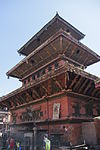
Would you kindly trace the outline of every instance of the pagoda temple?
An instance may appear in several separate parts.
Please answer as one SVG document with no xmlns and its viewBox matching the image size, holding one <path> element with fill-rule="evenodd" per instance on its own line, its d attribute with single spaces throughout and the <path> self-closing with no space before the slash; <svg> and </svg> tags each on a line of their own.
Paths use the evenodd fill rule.
<svg viewBox="0 0 100 150">
<path fill-rule="evenodd" d="M 35 145 L 37 149 L 41 149 L 42 145 L 43 137 L 47 133 L 49 137 L 53 146 L 57 146 L 62 145 L 69 142 L 73 144 L 73 145 L 80 144 L 84 141 L 86 133 L 86 123 L 95 121 L 93 117 L 100 116 L 100 89 L 96 88 L 95 83 L 99 78 L 85 71 L 85 67 L 86 68 L 91 65 L 100 61 L 100 56 L 79 41 L 84 38 L 85 35 L 62 18 L 57 14 L 50 22 L 49 22 L 37 33 L 22 47 L 17 51 L 26 57 L 6 73 L 8 77 L 13 77 L 17 78 L 22 82 L 22 86 L 16 90 L 2 97 L 0 104 L 0 108 L 7 107 L 11 114 L 10 132 L 13 137 L 20 140 L 26 148 L 27 147 L 31 150 Z M 90 137 L 90 143 L 94 141 L 98 144 L 98 138 L 100 142 L 100 135 L 93 137 L 92 133 L 92 140 Z M 97 129 L 100 131 L 100 128 Z"/>
</svg>

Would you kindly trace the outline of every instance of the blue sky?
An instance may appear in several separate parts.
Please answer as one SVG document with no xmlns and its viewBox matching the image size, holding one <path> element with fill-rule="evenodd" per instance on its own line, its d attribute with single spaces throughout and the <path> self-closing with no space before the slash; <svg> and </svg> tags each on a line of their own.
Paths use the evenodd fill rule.
<svg viewBox="0 0 100 150">
<path fill-rule="evenodd" d="M 59 14 L 62 17 L 82 32 L 86 35 L 84 39 L 81 42 L 83 43 L 100 55 L 100 4 L 100 0 L 47 0 L 0 0 L 0 96 L 2 96 L 12 91 L 21 86 L 21 84 L 18 80 L 13 78 L 7 79 L 6 72 L 10 69 L 16 64 L 24 57 L 18 55 L 17 50 L 24 44 L 37 32 L 50 20 L 55 16 L 57 10 Z M 100 77 L 100 63 L 93 65 L 87 69 L 87 71 L 95 75 Z"/>
</svg>

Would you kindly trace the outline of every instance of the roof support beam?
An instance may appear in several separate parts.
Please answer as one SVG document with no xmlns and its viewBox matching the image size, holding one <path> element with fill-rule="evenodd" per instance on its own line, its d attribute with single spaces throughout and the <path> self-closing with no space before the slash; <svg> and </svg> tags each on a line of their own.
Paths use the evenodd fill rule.
<svg viewBox="0 0 100 150">
<path fill-rule="evenodd" d="M 94 89 L 95 88 L 93 84 L 92 84 L 91 88 L 88 90 L 88 94 L 91 95 L 92 95 L 92 92 Z"/>
<path fill-rule="evenodd" d="M 98 90 L 96 94 L 96 97 L 100 96 L 100 90 Z"/>
<path fill-rule="evenodd" d="M 71 44 L 71 43 L 70 41 L 64 50 L 63 51 L 63 55 L 65 53 L 70 46 Z"/>
<path fill-rule="evenodd" d="M 87 57 L 84 58 L 83 66 L 85 63 L 86 65 L 86 61 L 89 60 L 89 57 L 87 53 Z"/>
<path fill-rule="evenodd" d="M 0 103 L 5 107 L 7 107 L 7 103 L 6 105 L 5 101 L 1 101 Z"/>
<path fill-rule="evenodd" d="M 78 93 L 70 91 L 65 90 L 67 91 L 65 92 L 71 95 L 72 95 L 72 94 L 77 96 L 80 97 L 78 96 L 85 98 L 86 100 L 86 98 L 99 101 L 100 103 L 100 98 L 97 98 L 93 96 L 90 96 Z"/>
<path fill-rule="evenodd" d="M 60 38 L 60 50 L 62 54 L 63 48 L 63 42 L 62 44 L 63 39 L 61 35 Z"/>
<path fill-rule="evenodd" d="M 28 102 L 31 101 L 33 101 L 33 97 L 30 95 L 28 91 L 26 91 L 26 95 L 28 98 L 29 99 Z"/>
<path fill-rule="evenodd" d="M 40 99 L 40 96 L 35 89 L 32 89 L 32 93 L 34 93 L 38 99 L 39 97 Z"/>
<path fill-rule="evenodd" d="M 14 100 L 16 100 L 16 98 L 12 97 L 12 100 L 16 107 L 17 106 L 19 105 L 19 102 Z"/>
<path fill-rule="evenodd" d="M 53 49 L 55 52 L 57 50 L 55 46 L 51 43 L 50 45 Z"/>
<path fill-rule="evenodd" d="M 79 90 L 79 93 L 82 92 L 82 91 L 85 87 L 88 81 L 89 81 L 88 77 L 87 80 L 86 78 L 83 84 L 82 84 Z"/>
<path fill-rule="evenodd" d="M 22 102 L 23 103 L 29 102 L 27 100 L 27 98 L 25 98 L 21 95 L 19 95 L 19 98 Z M 25 93 L 26 93 L 26 92 L 25 91 Z"/>
<path fill-rule="evenodd" d="M 63 88 L 59 82 L 60 81 L 57 81 L 54 77 L 53 79 L 58 87 L 59 87 L 60 90 L 63 90 Z"/>
<path fill-rule="evenodd" d="M 0 108 L 4 108 L 5 107 L 2 103 L 1 101 L 0 106 Z"/>
<path fill-rule="evenodd" d="M 19 105 L 23 104 L 21 100 L 19 99 L 18 95 L 14 96 L 17 98 L 15 98 L 16 100 L 19 104 Z"/>
<path fill-rule="evenodd" d="M 74 78 L 74 79 L 70 85 L 69 84 L 69 89 L 73 89 L 72 88 L 76 82 L 77 85 L 77 81 L 79 77 L 79 75 L 76 75 Z"/>
<path fill-rule="evenodd" d="M 95 91 L 96 93 L 97 89 L 94 89 L 91 95 L 94 96 L 95 96 Z"/>
<path fill-rule="evenodd" d="M 39 54 L 38 56 L 39 56 L 41 60 L 45 59 Z"/>
<path fill-rule="evenodd" d="M 73 48 L 73 49 L 70 55 L 69 56 L 70 59 L 74 53 L 76 48 L 77 48 L 76 44 Z"/>
<path fill-rule="evenodd" d="M 80 75 L 79 78 L 73 89 L 73 91 L 76 90 L 80 89 L 79 88 L 79 84 L 80 86 L 81 82 L 83 79 Z"/>
<path fill-rule="evenodd" d="M 87 94 L 86 93 L 89 89 L 91 87 L 92 81 L 90 80 L 88 84 L 83 93 L 83 94 Z"/>
<path fill-rule="evenodd" d="M 6 100 L 7 101 L 3 102 L 3 105 L 7 107 L 9 109 L 11 107 L 11 103 Z"/>
<path fill-rule="evenodd" d="M 46 51 L 49 57 L 51 55 L 50 52 L 48 45 L 47 47 L 47 51 Z"/>
<path fill-rule="evenodd" d="M 41 89 L 42 88 L 45 90 L 46 96 L 49 95 L 47 88 L 43 85 L 41 85 Z"/>
<path fill-rule="evenodd" d="M 69 75 L 68 70 L 65 74 L 65 89 L 69 88 Z"/>
<path fill-rule="evenodd" d="M 13 98 L 10 99 L 11 105 L 12 107 L 16 107 L 17 105 L 17 104 L 13 99 Z"/>
</svg>

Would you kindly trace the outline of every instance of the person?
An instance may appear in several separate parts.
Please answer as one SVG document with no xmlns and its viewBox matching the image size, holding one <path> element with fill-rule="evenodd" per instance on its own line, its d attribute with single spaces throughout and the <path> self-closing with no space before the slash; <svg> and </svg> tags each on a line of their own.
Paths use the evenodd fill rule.
<svg viewBox="0 0 100 150">
<path fill-rule="evenodd" d="M 7 150 L 10 150 L 10 140 L 9 137 L 6 143 L 7 143 Z"/>
<path fill-rule="evenodd" d="M 8 150 L 10 150 L 10 144 L 8 144 L 7 149 Z"/>
<path fill-rule="evenodd" d="M 22 150 L 21 145 L 20 143 L 19 148 L 19 150 Z"/>
<path fill-rule="evenodd" d="M 12 137 L 10 140 L 10 150 L 14 150 L 14 139 Z"/>
<path fill-rule="evenodd" d="M 19 150 L 19 147 L 20 143 L 18 142 L 16 142 L 16 150 Z"/>
<path fill-rule="evenodd" d="M 51 143 L 49 139 L 48 140 L 48 135 L 45 135 L 44 138 L 43 143 L 44 141 L 43 149 L 46 150 L 50 150 L 51 146 Z"/>
<path fill-rule="evenodd" d="M 6 148 L 7 135 L 8 134 L 4 133 L 2 135 L 2 147 L 5 148 Z"/>
</svg>

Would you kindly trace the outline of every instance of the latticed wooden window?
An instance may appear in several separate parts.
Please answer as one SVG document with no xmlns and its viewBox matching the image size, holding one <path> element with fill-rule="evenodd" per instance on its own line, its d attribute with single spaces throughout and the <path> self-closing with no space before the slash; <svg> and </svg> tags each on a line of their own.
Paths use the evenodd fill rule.
<svg viewBox="0 0 100 150">
<path fill-rule="evenodd" d="M 78 104 L 76 104 L 72 106 L 74 110 L 74 111 L 73 115 L 76 116 L 80 116 L 80 105 Z"/>
<path fill-rule="evenodd" d="M 51 71 L 52 70 L 52 66 L 50 66 L 52 65 L 48 66 L 48 71 Z"/>
<path fill-rule="evenodd" d="M 30 78 L 28 78 L 28 82 L 30 82 Z"/>
<path fill-rule="evenodd" d="M 26 84 L 26 80 L 24 80 L 24 84 Z"/>
<path fill-rule="evenodd" d="M 37 78 L 41 77 L 40 76 L 40 72 L 37 73 Z"/>
<path fill-rule="evenodd" d="M 90 104 L 86 104 L 85 108 L 86 112 L 86 116 L 93 116 L 93 106 L 90 102 Z"/>
<path fill-rule="evenodd" d="M 42 70 L 42 75 L 46 74 L 45 73 L 45 69 Z"/>
<path fill-rule="evenodd" d="M 58 62 L 55 62 L 54 66 L 55 64 L 55 69 L 57 69 L 59 65 L 58 66 Z"/>
<path fill-rule="evenodd" d="M 32 80 L 35 80 L 35 75 L 32 75 Z"/>
</svg>

